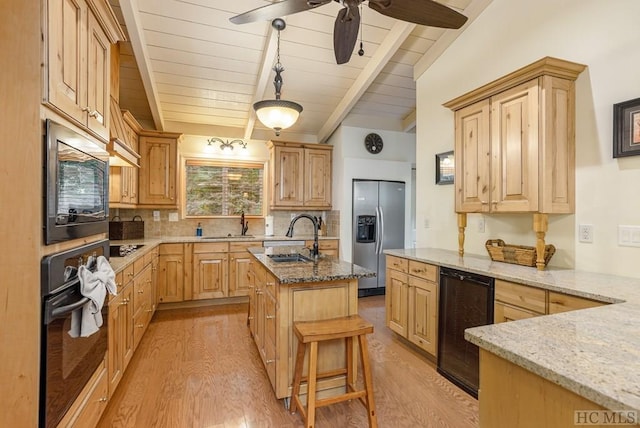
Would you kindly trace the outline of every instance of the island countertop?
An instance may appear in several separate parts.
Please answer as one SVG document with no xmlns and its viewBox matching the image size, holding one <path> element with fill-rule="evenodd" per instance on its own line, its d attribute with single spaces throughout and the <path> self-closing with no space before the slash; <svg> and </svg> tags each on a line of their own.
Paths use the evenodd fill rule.
<svg viewBox="0 0 640 428">
<path fill-rule="evenodd" d="M 267 255 L 280 254 L 292 254 L 299 253 L 310 258 L 309 250 L 303 247 L 295 246 L 282 246 L 268 248 L 256 247 L 249 248 L 248 251 L 259 261 L 263 264 L 268 271 L 276 277 L 281 284 L 313 283 L 354 279 L 370 277 L 374 277 L 375 273 L 355 264 L 339 260 L 333 257 L 320 254 L 317 260 L 306 262 L 274 262 Z"/>
<path fill-rule="evenodd" d="M 427 248 L 423 249 L 386 250 L 387 254 L 486 275 L 531 286 L 592 299 L 613 304 L 592 308 L 467 329 L 464 338 L 480 347 L 598 404 L 611 410 L 634 410 L 640 412 L 640 287 L 640 279 L 568 269 L 547 268 L 543 271 L 527 267 L 492 261 L 489 257 L 476 255 L 459 256 L 455 251 Z"/>
</svg>

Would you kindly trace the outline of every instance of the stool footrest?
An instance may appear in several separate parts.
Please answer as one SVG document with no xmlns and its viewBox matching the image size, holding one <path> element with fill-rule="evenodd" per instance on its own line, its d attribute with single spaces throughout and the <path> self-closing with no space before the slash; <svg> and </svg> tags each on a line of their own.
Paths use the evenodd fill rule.
<svg viewBox="0 0 640 428">
<path fill-rule="evenodd" d="M 317 374 L 315 379 L 323 379 L 328 378 L 335 377 L 347 374 L 347 369 L 337 369 L 335 370 L 329 371 Z M 307 376 L 303 376 L 301 379 L 301 383 L 308 382 L 308 374 Z"/>
<path fill-rule="evenodd" d="M 343 394 L 322 399 L 318 399 L 315 404 L 316 408 L 333 404 L 353 399 L 364 397 L 366 394 L 366 390 L 360 390 L 358 391 L 350 392 Z"/>
</svg>

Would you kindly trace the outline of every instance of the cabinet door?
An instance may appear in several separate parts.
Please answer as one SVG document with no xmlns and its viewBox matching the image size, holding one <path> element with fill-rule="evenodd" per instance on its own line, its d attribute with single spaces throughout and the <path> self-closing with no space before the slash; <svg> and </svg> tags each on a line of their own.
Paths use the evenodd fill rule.
<svg viewBox="0 0 640 428">
<path fill-rule="evenodd" d="M 56 107 L 80 123 L 86 123 L 86 112 L 82 110 L 85 106 L 87 80 L 85 57 L 87 38 L 87 21 L 88 9 L 84 0 L 48 0 L 47 4 L 48 68 L 48 102 Z"/>
<path fill-rule="evenodd" d="M 227 280 L 227 253 L 197 253 L 193 255 L 193 300 L 227 297 L 228 293 Z"/>
<path fill-rule="evenodd" d="M 273 180 L 273 193 L 272 206 L 302 206 L 304 202 L 304 173 L 304 148 L 296 148 L 276 146 L 274 150 L 272 182 Z"/>
<path fill-rule="evenodd" d="M 243 252 L 236 252 L 230 253 L 229 264 L 229 291 L 228 295 L 231 297 L 236 296 L 245 296 L 249 294 L 249 283 L 247 280 L 251 258 L 250 254 L 245 251 Z"/>
<path fill-rule="evenodd" d="M 123 323 L 124 311 L 120 308 L 127 303 L 123 303 L 122 293 L 109 302 L 108 337 L 108 368 L 109 390 L 109 396 L 112 396 L 124 373 L 123 358 L 123 346 L 125 345 L 121 342 Z"/>
<path fill-rule="evenodd" d="M 140 153 L 141 157 L 140 162 L 138 204 L 177 206 L 176 193 L 176 184 L 177 178 L 176 174 L 177 160 L 177 140 L 173 138 L 151 137 L 140 137 Z"/>
<path fill-rule="evenodd" d="M 386 274 L 386 323 L 389 328 L 402 336 L 407 337 L 407 331 L 408 319 L 407 315 L 408 291 L 408 275 L 391 269 L 387 269 Z"/>
<path fill-rule="evenodd" d="M 455 206 L 456 212 L 488 212 L 490 208 L 489 204 L 490 198 L 490 152 L 491 148 L 490 131 L 490 100 L 483 100 L 455 112 Z"/>
<path fill-rule="evenodd" d="M 184 300 L 184 270 L 183 263 L 184 255 L 159 255 L 158 284 L 157 288 L 158 292 L 158 302 L 180 302 Z"/>
<path fill-rule="evenodd" d="M 510 89 L 491 98 L 491 212 L 529 212 L 538 210 L 538 183 L 539 89 L 537 79 Z"/>
<path fill-rule="evenodd" d="M 330 150 L 312 149 L 306 148 L 304 152 L 305 162 L 304 187 L 304 205 L 310 207 L 327 208 L 331 207 L 331 157 L 332 153 Z"/>
<path fill-rule="evenodd" d="M 438 298 L 437 293 L 438 287 L 436 283 L 412 277 L 409 278 L 408 301 L 408 333 L 407 338 L 412 342 L 434 356 L 437 356 L 437 322 Z"/>
<path fill-rule="evenodd" d="M 247 284 L 249 300 L 249 306 L 247 323 L 249 327 L 251 334 L 255 336 L 255 329 L 256 321 L 255 323 L 256 311 L 256 301 L 255 286 L 256 280 L 255 267 L 256 263 L 253 259 L 249 264 L 249 269 L 247 273 Z"/>
<path fill-rule="evenodd" d="M 110 137 L 108 125 L 108 118 L 110 105 L 109 92 L 110 78 L 110 44 L 108 39 L 98 22 L 93 13 L 88 13 L 88 50 L 87 73 L 87 121 L 87 127 L 108 141 Z"/>
</svg>

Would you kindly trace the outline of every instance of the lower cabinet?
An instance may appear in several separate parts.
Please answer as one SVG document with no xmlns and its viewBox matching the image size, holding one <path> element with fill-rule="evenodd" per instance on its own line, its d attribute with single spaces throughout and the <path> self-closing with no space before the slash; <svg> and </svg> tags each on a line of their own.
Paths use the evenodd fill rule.
<svg viewBox="0 0 640 428">
<path fill-rule="evenodd" d="M 410 341 L 433 356 L 437 356 L 438 290 L 438 267 L 429 264 L 387 255 L 386 286 L 386 325 L 392 330 Z"/>
<path fill-rule="evenodd" d="M 184 253 L 183 244 L 160 244 L 157 277 L 157 301 L 162 303 L 175 302 L 180 302 L 184 300 L 184 279 L 185 275 L 184 262 Z"/>
<path fill-rule="evenodd" d="M 193 245 L 193 281 L 192 296 L 193 300 L 219 298 L 226 297 L 228 293 L 228 276 L 227 272 L 228 258 L 228 242 L 220 243 L 197 243 Z"/>
<path fill-rule="evenodd" d="M 320 239 L 318 245 L 320 253 L 334 257 L 339 259 L 339 240 L 335 239 Z M 305 246 L 308 248 L 312 248 L 314 241 L 312 240 L 305 241 Z"/>
<path fill-rule="evenodd" d="M 107 406 L 109 398 L 109 383 L 106 362 L 103 361 L 93 375 L 79 395 L 79 399 L 74 403 L 59 424 L 57 428 L 69 428 L 73 427 L 78 428 L 95 427 L 98 423 L 102 414 Z"/>
<path fill-rule="evenodd" d="M 118 289 L 118 294 L 111 299 L 109 303 L 108 340 L 108 375 L 109 397 L 112 396 L 122 377 L 133 355 L 134 350 L 133 331 L 132 325 L 133 321 L 133 280 L 127 281 L 122 279 L 134 270 L 131 264 L 125 271 L 119 273 L 116 277 L 116 281 Z"/>
<path fill-rule="evenodd" d="M 498 323 L 529 318 L 546 314 L 546 291 L 538 288 L 517 284 L 503 280 L 495 279 L 494 323 Z"/>
<path fill-rule="evenodd" d="M 605 303 L 592 300 L 575 296 L 572 296 L 550 291 L 548 293 L 548 313 L 552 314 L 575 310 L 590 308 L 604 305 Z"/>
</svg>

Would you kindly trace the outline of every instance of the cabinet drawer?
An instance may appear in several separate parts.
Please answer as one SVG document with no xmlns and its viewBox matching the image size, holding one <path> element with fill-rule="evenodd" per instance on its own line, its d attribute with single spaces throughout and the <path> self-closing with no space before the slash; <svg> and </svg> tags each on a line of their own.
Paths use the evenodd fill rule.
<svg viewBox="0 0 640 428">
<path fill-rule="evenodd" d="M 149 307 L 152 301 L 151 281 L 146 274 L 145 277 L 138 280 L 138 277 L 134 283 L 134 314 L 143 307 Z"/>
<path fill-rule="evenodd" d="M 501 280 L 495 280 L 495 300 L 532 311 L 541 314 L 546 314 L 546 291 L 538 288 L 521 285 Z"/>
<path fill-rule="evenodd" d="M 408 270 L 409 274 L 415 276 L 426 279 L 430 281 L 437 282 L 437 267 L 433 265 L 428 264 L 411 260 L 408 263 Z"/>
<path fill-rule="evenodd" d="M 264 242 L 260 241 L 244 241 L 242 242 L 230 242 L 229 245 L 229 251 L 232 252 L 240 252 L 245 251 L 249 248 L 254 247 L 262 247 Z"/>
<path fill-rule="evenodd" d="M 122 271 L 123 286 L 125 286 L 133 279 L 134 275 L 134 266 L 132 262 L 131 264 L 127 265 Z"/>
<path fill-rule="evenodd" d="M 95 427 L 98 423 L 103 412 L 108 402 L 108 380 L 106 362 L 103 362 L 96 371 L 58 426 L 58 428 L 68 428 L 75 427 L 79 428 L 88 427 Z"/>
<path fill-rule="evenodd" d="M 136 314 L 133 319 L 134 350 L 138 346 L 141 339 L 144 334 L 153 314 L 152 308 L 145 305 Z"/>
<path fill-rule="evenodd" d="M 144 257 L 140 257 L 134 261 L 133 264 L 134 275 L 137 275 L 141 273 L 145 266 L 145 262 Z"/>
<path fill-rule="evenodd" d="M 193 253 L 207 253 L 228 252 L 229 245 L 228 242 L 211 242 L 209 243 L 200 243 L 194 244 L 193 249 Z"/>
<path fill-rule="evenodd" d="M 497 323 L 520 320 L 534 317 L 542 315 L 542 314 L 513 306 L 499 302 L 495 302 L 494 307 L 494 322 Z"/>
<path fill-rule="evenodd" d="M 387 268 L 393 269 L 396 270 L 403 272 L 408 272 L 408 267 L 409 261 L 406 259 L 388 255 L 386 258 L 387 264 Z"/>
<path fill-rule="evenodd" d="M 164 244 L 160 245 L 159 254 L 160 255 L 182 255 L 183 253 L 183 244 L 181 243 L 177 243 L 175 244 Z"/>
<path fill-rule="evenodd" d="M 152 251 L 144 255 L 144 264 L 145 266 L 151 264 L 156 257 L 158 257 L 158 255 L 157 251 L 152 250 Z"/>
<path fill-rule="evenodd" d="M 549 314 L 553 314 L 563 312 L 600 306 L 607 304 L 605 303 L 596 301 L 580 297 L 574 296 L 553 292 L 549 292 Z"/>
</svg>

